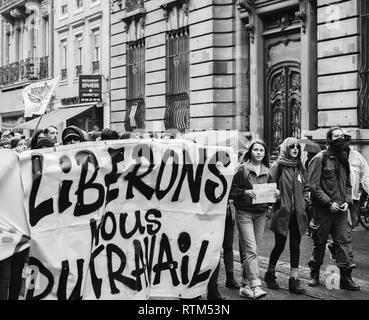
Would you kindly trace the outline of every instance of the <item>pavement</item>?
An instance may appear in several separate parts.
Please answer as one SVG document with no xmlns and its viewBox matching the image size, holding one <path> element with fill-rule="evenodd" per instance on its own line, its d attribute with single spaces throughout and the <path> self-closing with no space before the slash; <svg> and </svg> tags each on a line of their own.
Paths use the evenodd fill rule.
<svg viewBox="0 0 369 320">
<path fill-rule="evenodd" d="M 267 292 L 267 296 L 261 299 L 264 300 L 369 300 L 369 282 L 365 280 L 356 278 L 353 275 L 353 279 L 360 287 L 360 291 L 353 292 L 339 289 L 328 289 L 325 285 L 325 280 L 329 274 L 328 272 L 321 271 L 321 286 L 313 288 L 308 286 L 308 282 L 310 278 L 310 268 L 300 267 L 300 279 L 303 285 L 306 289 L 306 293 L 302 295 L 298 295 L 289 293 L 288 288 L 289 271 L 290 271 L 289 263 L 281 261 L 277 264 L 276 271 L 277 282 L 281 285 L 279 290 L 270 290 L 262 279 L 262 289 Z M 239 297 L 239 289 L 229 289 L 225 287 L 226 278 L 223 260 L 222 258 L 218 282 L 219 291 L 226 300 L 246 300 L 248 299 Z M 241 266 L 238 253 L 236 250 L 235 254 L 234 269 L 235 278 L 240 284 Z M 267 268 L 269 258 L 259 256 L 260 278 L 263 279 Z"/>
</svg>

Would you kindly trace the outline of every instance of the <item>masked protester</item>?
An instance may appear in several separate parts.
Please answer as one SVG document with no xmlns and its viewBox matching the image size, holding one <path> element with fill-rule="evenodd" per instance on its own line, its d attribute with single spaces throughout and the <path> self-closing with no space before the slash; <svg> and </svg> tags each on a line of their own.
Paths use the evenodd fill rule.
<svg viewBox="0 0 369 320">
<path fill-rule="evenodd" d="M 346 290 L 355 291 L 360 289 L 358 285 L 353 282 L 351 275 L 354 266 L 352 262 L 352 257 L 351 234 L 348 229 L 347 219 L 348 209 L 352 204 L 352 188 L 350 178 L 350 167 L 349 160 L 350 149 L 349 144 L 345 139 L 343 130 L 337 126 L 328 130 L 327 136 L 328 149 L 319 153 L 310 161 L 308 169 L 308 174 L 311 190 L 311 198 L 313 210 L 313 218 L 310 224 L 313 230 L 312 237 L 314 244 L 312 258 L 308 264 L 311 270 L 311 279 L 308 286 L 314 287 L 320 285 L 319 277 L 320 273 L 320 269 L 324 259 L 326 246 L 329 235 L 331 235 L 335 249 L 335 253 L 336 263 L 340 270 L 340 288 Z"/>
</svg>

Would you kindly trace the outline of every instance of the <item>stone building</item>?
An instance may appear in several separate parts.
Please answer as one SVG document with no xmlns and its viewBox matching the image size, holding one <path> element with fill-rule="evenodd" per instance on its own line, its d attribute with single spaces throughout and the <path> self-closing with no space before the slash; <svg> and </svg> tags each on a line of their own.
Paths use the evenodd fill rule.
<svg viewBox="0 0 369 320">
<path fill-rule="evenodd" d="M 11 129 L 18 124 L 24 121 L 24 109 L 22 95 L 22 89 L 32 82 L 47 79 L 52 75 L 53 61 L 51 56 L 53 40 L 53 13 L 52 1 L 0 0 L 0 13 L 1 17 L 0 26 L 0 93 L 1 103 L 0 108 L 1 130 Z"/>
<path fill-rule="evenodd" d="M 344 126 L 353 136 L 354 140 L 366 154 L 365 143 L 368 138 L 369 117 L 368 110 L 368 29 L 368 1 L 362 0 L 196 0 L 128 0 L 124 1 L 112 1 L 111 68 L 111 125 L 119 130 L 131 130 L 135 128 L 158 130 L 171 128 L 200 130 L 207 129 L 234 129 L 251 132 L 266 140 L 272 151 L 286 136 L 309 137 L 323 141 L 327 127 L 335 125 Z"/>
</svg>

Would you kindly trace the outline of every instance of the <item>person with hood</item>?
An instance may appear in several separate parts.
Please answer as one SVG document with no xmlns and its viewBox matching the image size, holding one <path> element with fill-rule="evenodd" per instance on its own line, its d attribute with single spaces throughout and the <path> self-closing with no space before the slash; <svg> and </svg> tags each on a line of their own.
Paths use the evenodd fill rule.
<svg viewBox="0 0 369 320">
<path fill-rule="evenodd" d="M 308 286 L 314 287 L 319 286 L 320 268 L 324 260 L 326 245 L 330 234 L 333 240 L 336 263 L 340 271 L 340 288 L 345 290 L 356 291 L 361 288 L 352 280 L 351 274 L 354 267 L 352 260 L 352 256 L 351 234 L 348 227 L 347 216 L 349 207 L 352 206 L 352 188 L 350 176 L 350 165 L 349 160 L 350 148 L 349 143 L 345 138 L 344 131 L 339 127 L 333 127 L 328 130 L 327 136 L 328 149 L 319 153 L 310 161 L 308 172 L 309 179 L 311 186 L 311 195 L 313 210 L 313 218 L 310 224 L 313 229 L 312 237 L 314 242 L 312 257 L 308 264 L 311 270 L 311 279 Z"/>
<path fill-rule="evenodd" d="M 81 129 L 73 125 L 65 128 L 62 133 L 62 139 L 63 145 L 75 144 L 76 143 L 87 141 L 86 135 L 84 133 Z"/>
<path fill-rule="evenodd" d="M 270 227 L 275 235 L 275 245 L 271 253 L 268 268 L 265 274 L 264 279 L 270 289 L 279 290 L 279 285 L 276 280 L 275 269 L 279 258 L 284 250 L 289 232 L 290 250 L 290 265 L 289 292 L 297 294 L 304 294 L 306 290 L 302 287 L 299 276 L 300 246 L 302 235 L 304 235 L 308 227 L 306 210 L 309 204 L 309 186 L 306 171 L 301 161 L 301 146 L 296 138 L 289 137 L 284 140 L 280 147 L 280 153 L 278 158 L 273 165 L 271 169 L 271 173 L 277 183 L 277 187 L 280 191 L 280 198 L 275 205 Z"/>
<path fill-rule="evenodd" d="M 251 299 L 258 299 L 263 297 L 267 294 L 261 287 L 261 281 L 259 276 L 258 257 L 258 253 L 264 232 L 268 207 L 268 203 L 258 204 L 253 204 L 253 199 L 257 198 L 253 190 L 254 184 L 262 184 L 272 182 L 272 177 L 269 170 L 270 164 L 266 144 L 261 140 L 254 140 L 250 145 L 243 159 L 243 163 L 239 167 L 233 179 L 230 196 L 233 200 L 236 211 L 236 223 L 238 228 L 242 251 L 242 276 L 243 280 L 239 295 Z M 277 190 L 274 196 L 278 199 L 279 191 Z"/>
</svg>

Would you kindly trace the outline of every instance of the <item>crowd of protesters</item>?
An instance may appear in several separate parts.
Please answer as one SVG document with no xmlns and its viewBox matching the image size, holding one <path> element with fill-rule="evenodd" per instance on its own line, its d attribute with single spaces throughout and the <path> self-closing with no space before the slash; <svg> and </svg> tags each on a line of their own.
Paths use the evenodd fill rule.
<svg viewBox="0 0 369 320">
<path fill-rule="evenodd" d="M 312 257 L 308 264 L 311 271 L 310 287 L 320 286 L 320 268 L 323 263 L 327 243 L 340 271 L 340 288 L 352 291 L 361 290 L 353 280 L 351 275 L 354 268 L 350 229 L 347 223 L 348 210 L 358 210 L 358 193 L 360 183 L 369 194 L 369 168 L 364 158 L 350 146 L 351 137 L 338 126 L 327 130 L 326 150 L 309 153 L 307 160 L 303 164 L 301 143 L 298 139 L 290 137 L 285 139 L 279 148 L 279 157 L 272 164 L 268 152 L 268 147 L 263 140 L 254 140 L 250 137 L 246 152 L 239 158 L 239 164 L 233 178 L 227 209 L 223 247 L 226 272 L 226 287 L 239 290 L 239 296 L 250 299 L 258 299 L 266 296 L 260 276 L 258 262 L 258 255 L 263 238 L 268 212 L 273 207 L 270 226 L 275 236 L 274 244 L 271 248 L 268 267 L 263 279 L 268 288 L 276 291 L 280 288 L 276 275 L 277 263 L 285 247 L 289 234 L 290 264 L 290 275 L 288 287 L 291 294 L 304 294 L 307 289 L 303 287 L 299 279 L 300 255 L 300 246 L 303 235 L 311 235 L 313 240 Z M 42 130 L 37 130 L 29 139 L 19 133 L 7 131 L 2 134 L 0 140 L 0 148 L 12 149 L 19 153 L 28 150 L 54 147 L 59 144 L 66 145 L 87 141 L 100 141 L 137 138 L 157 138 L 156 133 L 121 133 L 105 127 L 102 131 L 94 130 L 88 133 L 75 126 L 69 126 L 62 131 L 60 142 L 58 129 L 52 125 Z M 275 204 L 268 203 L 254 204 L 255 194 L 254 185 L 267 183 L 276 183 Z M 241 262 L 242 263 L 241 284 L 236 281 L 233 270 L 233 245 L 235 226 L 238 230 Z M 220 265 L 220 261 L 209 282 L 207 299 L 212 300 L 223 300 L 217 284 Z M 160 138 L 175 138 L 171 133 Z"/>
</svg>

